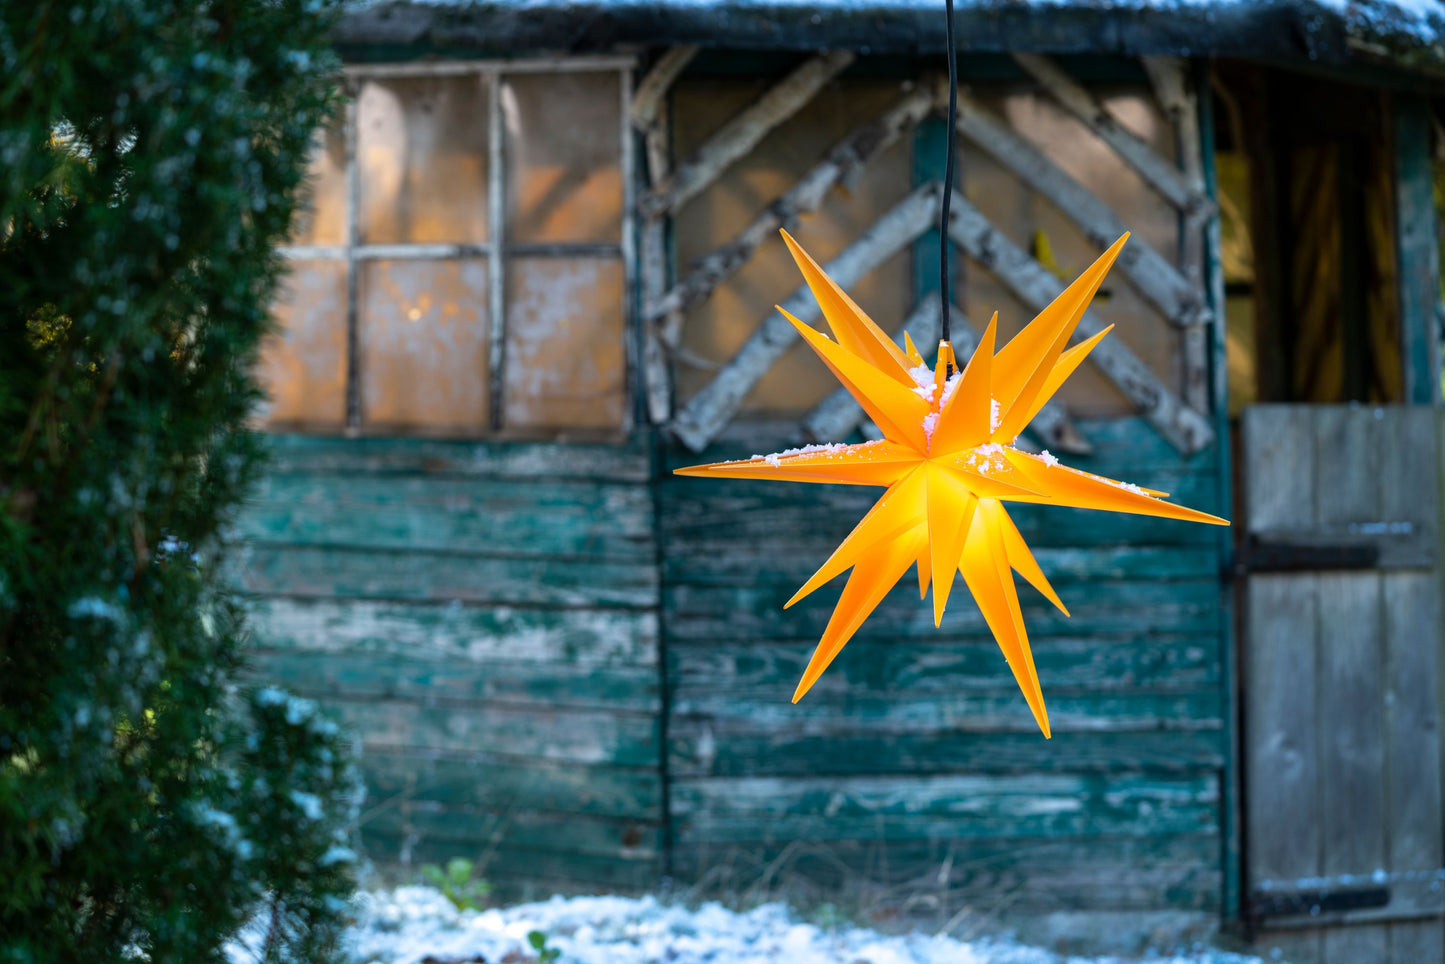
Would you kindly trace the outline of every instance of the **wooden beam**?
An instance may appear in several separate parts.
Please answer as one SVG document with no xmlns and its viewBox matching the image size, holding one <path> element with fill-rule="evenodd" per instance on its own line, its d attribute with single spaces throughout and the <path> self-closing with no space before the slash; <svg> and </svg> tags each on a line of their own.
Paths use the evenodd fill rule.
<svg viewBox="0 0 1445 964">
<path fill-rule="evenodd" d="M 645 312 L 646 317 L 656 319 L 673 312 L 686 311 L 705 301 L 716 287 L 746 264 L 756 250 L 780 228 L 794 228 L 801 214 L 816 210 L 833 187 L 854 177 L 872 160 L 897 141 L 903 132 L 928 114 L 935 102 L 934 91 L 918 85 L 880 116 L 856 128 L 830 150 L 823 160 L 802 176 L 794 186 L 770 204 L 750 223 L 727 243 L 695 262 L 690 273 L 661 298 L 649 303 Z"/>
<path fill-rule="evenodd" d="M 1392 107 L 1396 189 L 1396 226 L 1402 370 L 1404 374 L 1404 402 L 1415 404 L 1439 404 L 1441 396 L 1440 353 L 1436 315 L 1439 300 L 1438 247 L 1432 186 L 1429 104 L 1419 97 L 1397 96 Z"/>
<path fill-rule="evenodd" d="M 1211 198 L 1212 208 L 1218 208 L 1204 178 L 1199 107 L 1188 60 L 1165 56 L 1147 56 L 1141 58 L 1158 101 L 1175 131 L 1176 160 L 1188 183 Z M 1182 392 L 1184 401 L 1197 411 L 1208 412 L 1211 404 L 1210 365 L 1211 340 L 1208 331 L 1201 329 L 1184 331 L 1182 346 L 1184 384 Z M 1218 213 L 1192 212 L 1180 218 L 1179 262 L 1185 277 L 1196 291 L 1203 292 L 1205 287 L 1205 237 Z"/>
<path fill-rule="evenodd" d="M 1214 432 L 1206 418 L 1185 405 L 1161 383 L 1158 377 L 1119 340 L 1105 338 L 1092 352 L 1089 359 L 1140 409 L 1141 414 L 1173 444 L 1185 453 L 1194 453 L 1214 441 Z M 956 190 L 953 195 L 950 237 L 974 260 L 997 277 L 1028 307 L 1040 311 L 1058 294 L 1059 284 L 1049 273 L 997 229 Z M 1086 312 L 1076 330 L 1075 341 L 1091 337 L 1105 327 L 1092 312 Z"/>
<path fill-rule="evenodd" d="M 1212 210 L 1212 204 L 1200 186 L 1191 185 L 1173 164 L 1158 155 L 1150 145 L 1124 127 L 1085 89 L 1047 57 L 1029 53 L 1014 53 L 1014 58 L 1063 108 L 1107 144 L 1157 192 L 1186 215 Z"/>
<path fill-rule="evenodd" d="M 802 422 L 805 441 L 832 441 L 843 437 L 864 422 L 864 413 L 849 393 L 841 387 L 818 405 Z M 1056 401 L 1046 403 L 1030 424 L 1029 431 L 1053 449 L 1074 454 L 1088 454 L 1093 448 L 1068 418 L 1063 406 Z M 921 299 L 893 337 L 900 341 L 905 330 L 918 346 L 935 345 L 940 337 L 939 297 L 936 290 Z M 977 351 L 979 336 L 969 320 L 956 305 L 950 305 L 952 346 L 961 363 Z"/>
<path fill-rule="evenodd" d="M 795 341 L 798 334 L 781 314 L 771 314 L 758 328 L 734 358 L 678 413 L 671 425 L 673 434 L 692 451 L 701 451 L 726 426 L 753 385 Z M 829 275 L 841 286 L 847 287 L 887 260 L 929 228 L 937 211 L 941 187 L 935 183 L 920 187 L 899 202 L 825 267 Z M 803 285 L 781 306 L 803 321 L 810 323 L 821 315 L 808 287 Z"/>
<path fill-rule="evenodd" d="M 632 127 L 643 135 L 646 155 L 649 187 L 655 187 L 667 177 L 671 168 L 670 145 L 671 133 L 668 94 L 673 83 L 698 52 L 697 45 L 682 45 L 667 50 L 638 85 L 628 110 Z M 653 424 L 665 424 L 671 416 L 672 384 L 670 363 L 663 336 L 651 319 L 644 314 L 641 364 L 648 417 Z M 665 291 L 668 281 L 668 254 L 666 244 L 666 222 L 663 215 L 646 218 L 640 230 L 640 271 L 643 302 L 648 303 Z"/>
<path fill-rule="evenodd" d="M 733 163 L 744 156 L 772 130 L 803 107 L 829 81 L 852 63 L 856 56 L 852 51 L 836 50 L 814 57 L 799 67 L 747 108 L 730 120 L 692 156 L 641 199 L 640 208 L 642 215 L 649 217 L 675 213 L 688 200 L 701 191 Z"/>
<path fill-rule="evenodd" d="M 662 55 L 638 85 L 629 108 L 629 118 L 633 128 L 644 136 L 647 154 L 649 184 L 654 187 L 665 179 L 670 170 L 669 143 L 670 129 L 667 96 L 675 80 L 701 49 L 695 45 L 683 45 L 670 48 Z"/>
<path fill-rule="evenodd" d="M 1089 241 L 1103 251 L 1129 229 L 1126 224 L 1103 202 L 1025 139 L 990 114 L 968 96 L 959 97 L 957 131 L 990 156 L 1074 221 Z M 1184 278 L 1167 259 L 1136 234 L 1124 247 L 1116 263 L 1135 289 L 1173 325 L 1183 328 L 1206 324 L 1213 316 L 1200 290 Z"/>
</svg>

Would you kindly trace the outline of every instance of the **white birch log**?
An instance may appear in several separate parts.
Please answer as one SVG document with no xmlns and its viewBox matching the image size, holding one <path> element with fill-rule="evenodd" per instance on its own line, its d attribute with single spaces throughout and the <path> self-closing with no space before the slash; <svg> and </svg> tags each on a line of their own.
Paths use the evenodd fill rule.
<svg viewBox="0 0 1445 964">
<path fill-rule="evenodd" d="M 1014 58 L 1061 106 L 1107 144 L 1155 190 L 1185 215 L 1212 210 L 1212 203 L 1203 191 L 1192 186 L 1173 164 L 1158 155 L 1151 146 L 1123 126 L 1079 84 L 1046 56 L 1028 53 L 1014 53 Z"/>
<path fill-rule="evenodd" d="M 1103 251 L 1129 229 L 1112 209 L 1020 135 L 987 112 L 966 95 L 958 99 L 957 131 L 1046 199 L 1077 224 L 1088 240 Z M 1212 316 L 1201 291 L 1184 278 L 1166 258 L 1136 234 L 1124 247 L 1116 263 L 1135 289 L 1174 326 L 1186 327 L 1208 323 Z"/>
<path fill-rule="evenodd" d="M 743 267 L 761 245 L 771 238 L 779 228 L 793 228 L 801 214 L 817 210 L 834 186 L 846 182 L 931 111 L 935 98 L 931 90 L 919 85 L 877 118 L 856 128 L 832 149 L 821 162 L 804 174 L 793 187 L 770 204 L 750 223 L 727 243 L 695 262 L 690 273 L 659 300 L 648 302 L 643 317 L 658 318 L 673 312 L 687 311 L 706 300 L 717 286 Z"/>
<path fill-rule="evenodd" d="M 1214 433 L 1207 419 L 1181 402 L 1119 338 L 1106 338 L 1095 347 L 1089 358 L 1169 441 L 1186 454 L 1200 450 L 1212 442 Z M 950 237 L 974 260 L 1004 283 L 1027 307 L 1041 311 L 1059 292 L 1059 282 L 994 226 L 956 190 L 951 203 Z M 1075 342 L 1091 337 L 1105 327 L 1094 313 L 1086 311 L 1076 330 Z"/>
<path fill-rule="evenodd" d="M 674 213 L 688 200 L 701 191 L 733 163 L 744 156 L 772 130 L 803 107 L 829 81 L 853 62 L 856 55 L 850 51 L 832 51 L 811 59 L 796 69 L 752 104 L 730 120 L 692 156 L 641 199 L 640 212 L 647 217 Z"/>
<path fill-rule="evenodd" d="M 727 425 L 754 384 L 797 339 L 796 331 L 779 312 L 766 318 L 739 351 L 697 395 L 677 414 L 671 425 L 673 434 L 692 451 L 701 451 Z M 851 285 L 923 234 L 931 225 L 937 213 L 941 188 L 936 182 L 918 188 L 893 207 L 824 268 L 842 288 Z M 803 284 L 781 306 L 808 324 L 820 317 L 820 311 L 807 286 Z"/>
</svg>

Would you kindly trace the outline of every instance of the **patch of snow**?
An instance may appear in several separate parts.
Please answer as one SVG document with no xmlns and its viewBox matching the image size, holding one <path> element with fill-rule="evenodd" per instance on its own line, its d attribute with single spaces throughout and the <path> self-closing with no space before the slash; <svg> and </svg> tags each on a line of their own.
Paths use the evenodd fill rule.
<svg viewBox="0 0 1445 964">
<path fill-rule="evenodd" d="M 955 370 L 953 375 L 948 378 L 945 384 L 941 399 L 941 406 L 946 405 L 951 398 L 961 381 L 962 377 L 962 370 Z"/>
<path fill-rule="evenodd" d="M 1059 460 L 1046 449 L 1040 452 L 1038 457 L 1047 465 L 1054 466 L 1059 464 Z"/>
<path fill-rule="evenodd" d="M 357 964 L 417 964 L 429 956 L 441 960 L 535 960 L 526 935 L 539 930 L 567 964 L 768 964 L 782 960 L 794 964 L 990 964 L 1119 964 L 1118 959 L 1065 956 L 1005 939 L 963 940 L 931 933 L 889 934 L 858 926 L 821 927 L 803 920 L 781 903 L 770 903 L 740 914 L 711 902 L 692 908 L 664 903 L 653 897 L 631 898 L 608 896 L 562 898 L 499 909 L 459 912 L 440 892 L 426 887 L 402 887 L 390 892 L 376 892 L 360 897 L 358 920 L 347 936 L 348 958 Z M 1262 964 L 1261 959 L 1196 947 L 1185 954 L 1145 959 L 1146 964 Z M 241 947 L 233 945 L 230 955 L 233 964 L 249 961 Z"/>
<path fill-rule="evenodd" d="M 922 420 L 922 426 L 925 433 L 926 442 L 931 442 L 932 436 L 936 429 L 940 416 L 939 412 L 934 411 L 926 415 Z"/>
<path fill-rule="evenodd" d="M 774 467 L 779 467 L 782 459 L 793 456 L 818 453 L 829 453 L 843 450 L 849 447 L 847 443 L 827 443 L 823 444 L 812 444 L 765 455 L 752 455 L 748 461 L 754 461 L 761 460 Z"/>
<path fill-rule="evenodd" d="M 926 364 L 921 364 L 909 370 L 910 375 L 916 384 L 912 390 L 926 402 L 932 402 L 936 391 L 935 374 Z"/>
<path fill-rule="evenodd" d="M 991 432 L 996 432 L 1000 426 L 1002 421 L 1001 406 L 999 400 L 995 397 L 990 396 L 991 412 L 990 416 Z"/>
</svg>

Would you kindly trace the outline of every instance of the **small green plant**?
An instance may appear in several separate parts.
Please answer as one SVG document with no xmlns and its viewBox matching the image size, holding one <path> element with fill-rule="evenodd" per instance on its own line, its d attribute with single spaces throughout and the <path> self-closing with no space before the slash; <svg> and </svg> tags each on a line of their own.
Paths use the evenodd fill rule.
<svg viewBox="0 0 1445 964">
<path fill-rule="evenodd" d="M 528 933 L 527 938 L 529 944 L 537 954 L 537 960 L 543 964 L 548 964 L 557 960 L 560 956 L 560 952 L 556 947 L 547 947 L 547 935 L 543 932 L 536 929 Z"/>
<path fill-rule="evenodd" d="M 426 881 L 435 887 L 459 910 L 477 910 L 483 907 L 491 893 L 491 884 L 483 878 L 474 877 L 475 865 L 469 859 L 457 857 L 449 860 L 444 869 L 436 865 L 426 865 L 421 868 L 422 875 Z"/>
</svg>

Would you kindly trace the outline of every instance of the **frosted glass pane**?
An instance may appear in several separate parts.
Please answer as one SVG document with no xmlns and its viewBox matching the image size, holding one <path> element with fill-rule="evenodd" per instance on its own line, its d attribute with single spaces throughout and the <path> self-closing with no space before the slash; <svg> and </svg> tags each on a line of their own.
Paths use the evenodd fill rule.
<svg viewBox="0 0 1445 964">
<path fill-rule="evenodd" d="M 532 258 L 511 260 L 506 273 L 507 327 L 504 425 L 509 428 L 585 429 L 618 428 L 623 424 L 626 400 L 626 373 L 623 313 L 624 284 L 621 262 L 613 260 Z"/>
<path fill-rule="evenodd" d="M 271 426 L 311 427 L 322 430 L 338 430 L 344 425 L 346 410 L 347 327 L 346 322 L 346 264 L 340 261 L 300 261 L 293 263 L 272 311 L 281 328 L 263 343 L 258 378 L 269 399 L 257 413 L 263 422 Z"/>
<path fill-rule="evenodd" d="M 305 203 L 298 212 L 290 243 L 298 245 L 340 245 L 345 243 L 345 180 L 344 137 L 342 123 L 338 122 L 317 131 L 308 166 Z"/>
<path fill-rule="evenodd" d="M 375 261 L 363 263 L 359 280 L 359 329 L 363 423 L 366 428 L 416 429 L 442 433 L 475 434 L 487 430 L 489 333 L 487 319 L 487 269 L 484 259 L 452 261 Z"/>
<path fill-rule="evenodd" d="M 563 242 L 619 242 L 624 194 L 620 156 L 620 81 L 617 72 L 603 73 L 531 74 L 506 77 L 501 93 L 507 162 L 507 241 L 520 243 Z"/>
<path fill-rule="evenodd" d="M 443 242 L 483 242 L 487 236 L 487 207 L 486 80 L 474 76 L 371 80 L 362 85 L 358 103 L 358 160 L 360 171 L 362 241 L 369 243 Z"/>
</svg>

